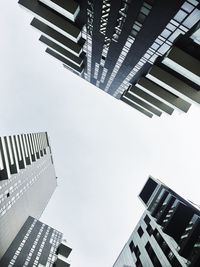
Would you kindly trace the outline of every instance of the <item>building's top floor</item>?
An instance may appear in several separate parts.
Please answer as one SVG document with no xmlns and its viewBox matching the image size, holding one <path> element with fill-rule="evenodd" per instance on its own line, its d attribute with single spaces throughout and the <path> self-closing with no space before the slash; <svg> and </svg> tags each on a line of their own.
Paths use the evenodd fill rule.
<svg viewBox="0 0 200 267">
<path fill-rule="evenodd" d="M 129 266 L 133 267 L 156 266 L 177 266 L 184 267 L 188 266 L 195 267 L 200 266 L 200 214 L 199 209 L 183 198 L 160 181 L 150 176 L 147 180 L 139 195 L 139 197 L 146 207 L 146 209 L 113 266 L 116 267 Z"/>
<path fill-rule="evenodd" d="M 146 182 L 138 196 L 139 198 L 148 210 L 153 210 L 154 208 L 162 198 L 164 202 L 164 200 L 167 196 L 169 199 L 170 195 L 172 197 L 179 202 L 192 209 L 196 213 L 200 216 L 200 211 L 199 206 L 193 203 L 186 200 L 158 179 L 156 179 L 151 176 L 149 176 Z"/>
<path fill-rule="evenodd" d="M 51 153 L 51 148 L 49 142 L 49 138 L 47 132 L 38 132 L 40 133 L 21 134 L 8 136 L 0 137 L 0 181 L 9 179 L 11 175 L 16 174 L 21 170 L 24 169 L 48 153 L 52 154 Z M 53 162 L 52 156 L 51 154 L 52 164 Z"/>
</svg>

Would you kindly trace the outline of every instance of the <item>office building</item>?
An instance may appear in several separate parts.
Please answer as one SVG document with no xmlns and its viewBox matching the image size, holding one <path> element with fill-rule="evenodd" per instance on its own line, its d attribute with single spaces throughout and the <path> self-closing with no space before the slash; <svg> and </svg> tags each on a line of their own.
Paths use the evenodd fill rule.
<svg viewBox="0 0 200 267">
<path fill-rule="evenodd" d="M 56 177 L 53 162 L 49 140 L 46 132 L 40 132 L 42 133 L 24 134 L 10 136 L 0 137 L 0 249 L 0 259 L 8 248 L 23 225 L 29 216 L 31 216 L 37 219 L 40 217 L 57 185 Z"/>
<path fill-rule="evenodd" d="M 181 112 L 187 112 L 193 102 L 200 104 L 199 88 L 200 84 L 199 72 L 200 68 L 200 30 L 199 26 L 200 16 L 200 5 L 198 0 L 171 0 L 167 1 L 147 0 L 66 0 L 19 0 L 19 4 L 33 12 L 34 16 L 31 25 L 43 33 L 39 40 L 47 46 L 46 52 L 60 61 L 64 66 L 104 91 L 150 117 L 154 115 L 159 116 L 163 113 L 171 115 L 175 109 Z"/>
<path fill-rule="evenodd" d="M 71 265 L 67 263 L 67 259 L 72 249 L 66 245 L 66 241 L 63 240 L 63 236 L 60 232 L 45 224 L 30 216 L 29 216 L 17 235 L 0 261 L 0 266 L 3 267 L 41 267 L 52 267 L 50 266 L 59 267 L 68 267 Z"/>
<path fill-rule="evenodd" d="M 147 181 L 139 195 L 140 200 L 142 201 L 146 208 L 146 209 L 133 232 L 122 250 L 113 267 L 143 267 L 154 267 L 152 266 L 161 267 L 196 267 L 200 266 L 200 212 L 199 207 L 184 199 L 172 190 L 158 180 L 149 177 Z"/>
</svg>

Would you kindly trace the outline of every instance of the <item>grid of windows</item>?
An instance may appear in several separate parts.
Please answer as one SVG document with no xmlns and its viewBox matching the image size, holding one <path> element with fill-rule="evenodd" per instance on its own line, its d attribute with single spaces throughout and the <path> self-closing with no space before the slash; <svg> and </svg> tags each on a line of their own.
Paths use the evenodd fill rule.
<svg viewBox="0 0 200 267">
<path fill-rule="evenodd" d="M 106 93 L 109 89 L 113 81 L 122 65 L 131 47 L 134 42 L 134 38 L 130 36 L 127 39 L 127 40 L 124 46 L 116 63 L 109 79 L 105 88 Z"/>
<path fill-rule="evenodd" d="M 98 79 L 96 82 L 96 86 L 99 87 L 100 83 L 100 81 Z"/>
<path fill-rule="evenodd" d="M 108 70 L 107 68 L 104 68 L 102 74 L 100 82 L 103 83 L 104 83 Z"/>
<path fill-rule="evenodd" d="M 200 211 L 198 206 L 191 202 L 184 199 L 158 180 L 154 179 L 155 187 L 160 188 L 155 195 L 154 189 L 151 191 L 151 195 L 149 197 L 149 182 L 153 180 L 150 176 L 139 195 L 146 207 L 146 210 L 131 235 L 114 264 L 113 267 L 132 266 L 154 266 L 158 267 L 165 266 L 181 267 L 194 266 L 199 266 L 200 260 Z M 172 218 L 168 224 L 168 229 L 166 230 L 151 213 L 151 209 L 153 205 L 162 195 L 165 198 L 164 203 L 169 204 L 169 208 L 165 213 L 166 218 Z M 150 201 L 144 201 L 147 196 Z M 163 194 L 163 191 L 166 191 L 168 195 Z M 171 198 L 172 202 L 168 203 Z M 176 212 L 172 211 L 176 208 Z"/>
<path fill-rule="evenodd" d="M 0 179 L 3 180 L 9 179 L 12 175 L 18 173 L 20 169 L 24 169 L 34 161 L 46 154 L 46 147 L 48 146 L 46 137 L 47 138 L 45 133 L 36 133 L 34 134 L 25 134 L 10 136 L 1 137 L 0 140 Z"/>
<path fill-rule="evenodd" d="M 110 0 L 103 0 L 102 7 L 102 13 L 100 23 L 100 30 L 99 30 L 101 34 L 106 35 L 106 30 L 108 22 L 110 10 L 111 8 L 111 4 Z"/>
<path fill-rule="evenodd" d="M 103 67 L 105 65 L 105 61 L 108 53 L 110 44 L 111 42 L 111 38 L 110 38 L 106 36 L 105 35 L 104 41 L 102 53 L 102 58 L 100 63 Z"/>
<path fill-rule="evenodd" d="M 56 252 L 58 247 L 61 242 L 62 238 L 62 233 L 61 233 L 54 229 L 52 235 L 50 239 L 51 248 L 48 258 L 46 267 L 50 266 L 54 263 L 57 256 L 56 257 Z"/>
<path fill-rule="evenodd" d="M 152 1 L 150 1 L 146 0 L 143 4 L 141 8 L 137 18 L 133 25 L 132 30 L 130 35 L 134 38 L 135 38 L 141 29 L 147 16 L 148 16 L 153 6 L 152 5 Z"/>
<path fill-rule="evenodd" d="M 128 37 L 126 42 L 119 57 L 117 61 L 110 77 L 106 85 L 105 90 L 107 93 L 109 89 L 119 70 L 127 56 L 128 53 L 131 48 L 133 43 L 134 43 L 135 39 L 136 36 L 141 29 L 144 22 L 146 18 L 149 14 L 151 10 L 152 6 L 146 1 L 145 1 L 142 6 L 140 10 L 139 14 L 136 20 L 133 25 L 132 30 L 129 36 Z"/>
<path fill-rule="evenodd" d="M 28 266 L 31 259 L 33 255 L 33 253 L 36 247 L 37 246 L 40 239 L 44 230 L 45 225 L 43 224 L 42 224 L 40 229 L 35 239 L 28 255 L 23 266 L 24 267 Z M 42 251 L 42 247 L 41 245 L 40 249 L 39 249 L 33 264 L 34 267 L 37 266 L 39 259 L 40 256 Z M 45 235 L 46 237 L 46 233 L 48 235 L 49 230 L 49 226 Z M 44 248 L 44 244 L 42 244 L 43 246 Z"/>
<path fill-rule="evenodd" d="M 87 15 L 87 27 L 86 25 L 87 32 L 85 33 L 86 39 L 85 47 L 85 51 L 87 55 L 87 73 L 85 70 L 84 77 L 85 79 L 90 82 L 91 78 L 91 74 L 92 56 L 92 40 L 93 30 L 94 12 L 94 7 L 93 0 L 88 0 Z"/>
<path fill-rule="evenodd" d="M 100 63 L 100 65 L 104 67 L 107 56 L 109 49 L 110 45 L 112 41 L 117 42 L 122 31 L 122 29 L 126 19 L 129 6 L 131 0 L 123 0 L 121 3 L 121 7 L 120 7 L 116 26 L 115 26 L 113 35 L 111 38 L 107 36 L 105 36 L 104 41 L 102 53 L 102 57 Z M 105 15 L 106 23 L 104 20 L 103 30 L 104 28 L 103 34 L 106 35 L 106 31 L 108 20 L 109 15 L 110 11 L 110 1 L 108 1 L 104 0 L 107 2 L 107 11 Z M 107 73 L 106 69 L 105 72 L 102 73 L 102 77 L 100 78 L 100 82 L 103 83 L 106 77 Z M 104 1 L 103 3 L 103 7 L 105 5 Z M 100 84 L 99 82 L 98 85 L 96 84 L 98 87 Z M 101 30 L 101 25 L 100 28 Z"/>
<path fill-rule="evenodd" d="M 29 267 L 35 267 L 45 263 L 45 267 L 51 267 L 57 258 L 56 252 L 58 248 L 62 241 L 62 233 L 39 221 L 29 216 L 28 218 L 13 242 L 9 248 L 5 255 L 2 259 L 1 264 L 5 265 L 8 261 L 8 267 L 16 266 Z M 12 253 L 9 252 L 12 251 Z"/>
<path fill-rule="evenodd" d="M 0 204 L 1 204 L 0 209 L 0 217 L 4 216 L 9 209 L 19 200 L 28 189 L 32 187 L 32 185 L 42 177 L 43 177 L 52 165 L 51 161 L 49 161 L 49 157 L 48 156 L 39 162 L 35 163 L 36 169 L 32 165 L 25 169 L 20 172 L 20 180 L 18 176 L 19 175 L 14 175 L 7 181 L 2 183 L 0 193 L 1 193 Z M 33 170 L 32 171 L 31 174 L 29 169 Z"/>
<path fill-rule="evenodd" d="M 114 42 L 118 42 L 119 37 L 121 33 L 127 16 L 128 8 L 129 10 L 129 4 L 133 1 L 131 0 L 122 0 L 121 3 L 121 5 L 118 13 L 117 22 L 115 26 L 114 31 L 112 38 L 112 39 Z"/>
<path fill-rule="evenodd" d="M 13 257 L 12 258 L 8 267 L 12 267 L 15 263 L 22 250 L 26 243 L 35 225 L 37 221 L 35 218 L 34 220 L 27 232 L 24 237 L 19 246 L 15 252 Z"/>
<path fill-rule="evenodd" d="M 122 29 L 126 19 L 128 10 L 129 9 L 129 5 L 131 2 L 131 0 L 124 0 L 121 2 L 121 6 L 119 10 L 118 15 L 117 22 L 114 28 L 114 32 L 112 37 L 110 38 L 106 36 L 105 36 L 103 48 L 102 55 L 102 57 L 106 58 L 108 53 L 109 48 L 111 41 L 117 42 L 122 31 Z M 109 11 L 110 13 L 110 5 L 109 7 Z M 105 29 L 107 27 L 107 23 L 106 22 L 106 26 Z M 109 17 L 109 13 L 107 14 Z M 105 32 L 106 34 L 106 31 Z"/>
<path fill-rule="evenodd" d="M 94 78 L 97 79 L 98 78 L 99 68 L 100 65 L 97 63 L 95 63 L 95 65 Z"/>
<path fill-rule="evenodd" d="M 122 83 L 115 92 L 114 95 L 116 97 L 124 91 L 131 85 L 129 82 L 144 65 L 147 62 L 153 64 L 157 57 L 165 54 L 172 45 L 172 43 L 180 34 L 184 34 L 189 31 L 199 19 L 200 14 L 200 10 L 197 8 L 198 2 L 194 0 L 188 0 L 184 2 L 184 3 L 173 19 L 172 18 L 166 27 L 158 37 L 152 45 L 146 52 L 140 60 L 131 71 L 127 76 Z"/>
</svg>

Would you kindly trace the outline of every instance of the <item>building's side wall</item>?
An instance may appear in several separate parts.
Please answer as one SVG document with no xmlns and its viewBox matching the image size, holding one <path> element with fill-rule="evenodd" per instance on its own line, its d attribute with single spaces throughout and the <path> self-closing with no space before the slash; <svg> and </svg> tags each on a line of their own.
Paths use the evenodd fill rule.
<svg viewBox="0 0 200 267">
<path fill-rule="evenodd" d="M 56 187 L 56 177 L 54 167 L 52 163 L 52 157 L 50 152 L 50 148 L 47 143 L 46 150 L 46 154 L 40 155 L 40 158 L 28 165 L 23 169 L 22 169 L 16 174 L 11 175 L 8 179 L 4 181 L 0 181 L 0 258 L 1 258 L 28 217 L 28 216 L 32 216 L 38 219 L 41 215 L 49 200 L 52 194 Z"/>
<path fill-rule="evenodd" d="M 149 234 L 147 229 L 148 225 L 153 229 L 157 229 L 160 234 L 163 238 L 169 247 L 172 253 L 173 253 L 180 263 L 180 266 L 186 267 L 186 260 L 179 255 L 176 249 L 177 245 L 175 241 L 170 237 L 162 232 L 161 227 L 156 223 L 154 219 L 149 213 L 145 211 L 130 237 L 113 266 L 114 267 L 121 267 L 128 266 L 132 267 L 139 266 L 146 266 L 151 267 L 156 266 L 152 262 L 151 258 L 148 253 L 145 247 L 147 245 L 148 241 L 161 265 L 159 266 L 164 266 L 173 267 L 163 252 L 161 248 L 156 240 L 152 234 Z M 151 221 L 148 223 L 145 222 L 144 219 L 147 215 Z M 142 234 L 139 235 L 138 230 L 140 227 L 142 230 Z M 142 265 L 138 265 L 137 261 L 140 261 Z M 131 249 L 131 242 L 132 244 L 132 252 Z"/>
<path fill-rule="evenodd" d="M 56 230 L 45 224 L 32 217 L 28 217 L 27 221 L 25 223 L 22 227 L 14 240 L 0 262 L 0 266 L 5 267 L 10 265 L 15 266 L 25 266 L 24 265 L 31 267 L 35 267 L 40 264 L 43 266 L 52 266 L 57 248 L 61 242 L 62 238 L 62 234 Z"/>
</svg>

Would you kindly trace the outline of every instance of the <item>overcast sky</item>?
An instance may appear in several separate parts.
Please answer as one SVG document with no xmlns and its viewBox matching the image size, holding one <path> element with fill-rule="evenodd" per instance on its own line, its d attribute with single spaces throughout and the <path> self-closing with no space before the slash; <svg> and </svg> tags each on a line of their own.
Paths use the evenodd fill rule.
<svg viewBox="0 0 200 267">
<path fill-rule="evenodd" d="M 1 8 L 0 25 L 0 114 L 1 121 L 0 135 L 42 131 L 48 131 L 50 136 L 56 171 L 58 178 L 58 186 L 41 219 L 46 223 L 63 232 L 66 239 L 73 249 L 70 259 L 73 267 L 111 267 L 123 246 L 143 212 L 144 208 L 137 197 L 148 176 L 151 175 L 158 178 L 187 199 L 199 203 L 200 166 L 199 162 L 200 154 L 200 111 L 199 106 L 193 106 L 186 115 L 177 113 L 171 116 L 163 115 L 159 118 L 150 119 L 146 117 L 122 102 L 118 101 L 62 67 L 62 64 L 44 52 L 45 46 L 38 41 L 40 34 L 29 25 L 33 15 L 20 7 L 15 0 L 2 2 Z"/>
</svg>

